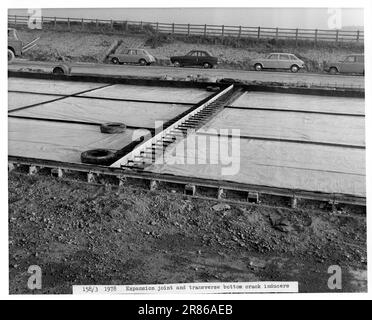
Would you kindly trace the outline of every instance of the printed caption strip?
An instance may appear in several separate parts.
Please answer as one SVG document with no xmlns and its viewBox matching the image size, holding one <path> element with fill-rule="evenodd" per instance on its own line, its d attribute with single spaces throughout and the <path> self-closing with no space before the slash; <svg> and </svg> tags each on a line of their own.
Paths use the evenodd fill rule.
<svg viewBox="0 0 372 320">
<path fill-rule="evenodd" d="M 298 282 L 250 282 L 228 283 L 224 283 L 190 283 L 168 284 L 146 285 L 77 285 L 73 286 L 73 294 L 77 295 L 96 294 L 207 294 L 256 293 L 298 293 Z"/>
</svg>

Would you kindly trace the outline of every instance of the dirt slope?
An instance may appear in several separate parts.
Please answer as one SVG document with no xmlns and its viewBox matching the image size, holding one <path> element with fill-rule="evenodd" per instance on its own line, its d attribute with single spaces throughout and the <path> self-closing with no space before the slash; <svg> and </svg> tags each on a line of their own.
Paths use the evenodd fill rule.
<svg viewBox="0 0 372 320">
<path fill-rule="evenodd" d="M 28 266 L 35 264 L 42 268 L 43 276 L 42 293 L 71 293 L 71 286 L 75 284 L 152 284 L 157 283 L 274 280 L 286 280 L 299 281 L 301 292 L 327 291 L 328 267 L 335 264 L 340 265 L 343 271 L 343 291 L 366 291 L 366 227 L 364 218 L 344 215 L 333 215 L 322 212 L 250 206 L 229 205 L 213 207 L 219 202 L 188 198 L 180 194 L 153 192 L 129 186 L 123 186 L 120 190 L 68 181 L 58 181 L 50 177 L 32 177 L 11 173 L 9 177 L 9 225 L 10 293 L 30 293 L 27 288 Z"/>
</svg>

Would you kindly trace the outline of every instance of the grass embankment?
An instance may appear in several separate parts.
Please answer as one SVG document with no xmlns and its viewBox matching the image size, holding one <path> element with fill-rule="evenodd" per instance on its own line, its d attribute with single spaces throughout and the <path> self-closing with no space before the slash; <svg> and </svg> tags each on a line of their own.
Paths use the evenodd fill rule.
<svg viewBox="0 0 372 320">
<path fill-rule="evenodd" d="M 46 30 L 19 30 L 20 37 L 26 42 L 30 41 L 36 37 L 40 36 L 38 46 L 26 53 L 25 57 L 33 60 L 48 61 L 56 61 L 61 56 L 71 61 L 94 62 L 103 62 L 115 42 L 122 41 L 121 47 L 144 47 L 157 58 L 157 63 L 161 65 L 168 65 L 170 56 L 184 54 L 193 49 L 207 50 L 219 58 L 221 63 L 220 68 L 228 68 L 249 70 L 249 60 L 263 57 L 271 52 L 290 52 L 295 54 L 306 62 L 307 70 L 313 72 L 322 71 L 324 61 L 338 61 L 347 54 L 364 52 L 364 44 L 320 42 L 316 44 L 311 41 L 300 41 L 267 39 L 242 39 L 238 40 L 233 38 L 205 38 L 201 36 L 183 36 L 161 35 L 154 33 L 149 29 L 143 34 L 136 33 L 118 34 L 106 34 L 93 32 Z"/>
<path fill-rule="evenodd" d="M 122 39 L 123 37 L 100 34 L 78 33 L 47 31 L 39 31 L 20 30 L 19 33 L 21 39 L 26 43 L 37 37 L 40 37 L 37 46 L 24 54 L 24 57 L 32 60 L 43 61 L 57 61 L 60 57 L 64 57 L 67 61 L 94 62 L 102 62 L 107 52 L 114 43 Z"/>
</svg>

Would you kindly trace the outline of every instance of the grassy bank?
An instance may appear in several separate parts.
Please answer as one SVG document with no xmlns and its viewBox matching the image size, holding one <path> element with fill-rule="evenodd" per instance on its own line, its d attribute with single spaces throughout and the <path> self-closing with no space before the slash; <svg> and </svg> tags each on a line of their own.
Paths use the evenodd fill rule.
<svg viewBox="0 0 372 320">
<path fill-rule="evenodd" d="M 221 63 L 220 67 L 226 67 L 236 69 L 249 70 L 249 60 L 263 57 L 271 52 L 290 52 L 295 54 L 306 62 L 307 70 L 313 72 L 322 71 L 324 62 L 342 59 L 347 54 L 364 52 L 364 44 L 346 43 L 335 44 L 337 43 L 320 42 L 316 44 L 310 41 L 279 40 L 272 39 L 266 40 L 222 38 L 206 38 L 198 36 L 184 36 L 158 35 L 149 30 L 143 34 L 128 34 L 124 35 L 80 32 L 79 31 L 71 32 L 49 30 L 19 30 L 20 38 L 26 42 L 40 36 L 38 46 L 26 53 L 25 57 L 33 60 L 46 61 L 55 61 L 62 56 L 71 61 L 94 62 L 103 62 L 110 48 L 115 41 L 122 41 L 121 47 L 144 47 L 157 58 L 158 64 L 163 65 L 169 64 L 169 56 L 184 54 L 193 49 L 207 50 L 217 57 Z"/>
</svg>

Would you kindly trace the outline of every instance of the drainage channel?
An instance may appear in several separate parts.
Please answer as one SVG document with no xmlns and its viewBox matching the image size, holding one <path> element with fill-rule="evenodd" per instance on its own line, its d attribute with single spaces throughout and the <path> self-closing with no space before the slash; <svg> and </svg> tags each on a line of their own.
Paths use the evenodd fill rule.
<svg viewBox="0 0 372 320">
<path fill-rule="evenodd" d="M 155 162 L 158 157 L 162 156 L 168 146 L 185 138 L 189 132 L 194 132 L 201 127 L 227 106 L 230 102 L 238 97 L 242 92 L 240 88 L 234 88 L 234 85 L 231 85 L 182 118 L 141 145 L 136 148 L 131 152 L 111 165 L 111 167 L 119 167 L 125 169 L 142 170 Z"/>
</svg>

